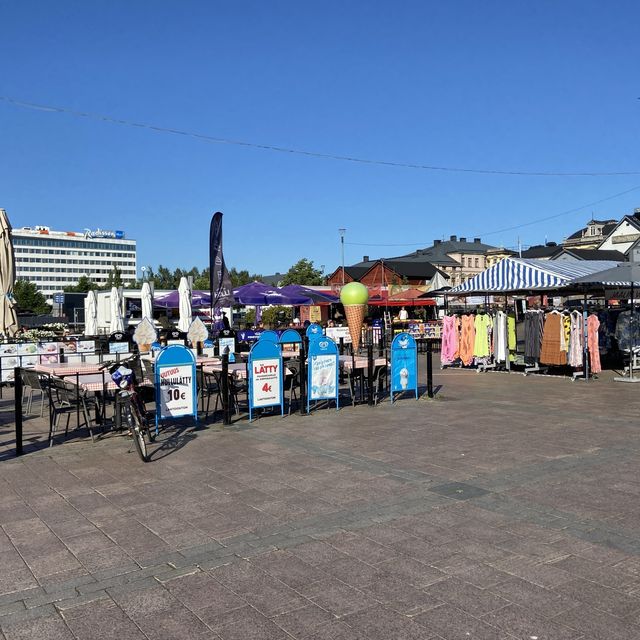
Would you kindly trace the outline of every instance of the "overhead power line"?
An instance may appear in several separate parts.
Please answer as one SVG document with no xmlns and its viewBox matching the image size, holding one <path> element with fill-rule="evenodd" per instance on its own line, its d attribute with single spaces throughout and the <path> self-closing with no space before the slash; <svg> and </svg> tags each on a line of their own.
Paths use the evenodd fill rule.
<svg viewBox="0 0 640 640">
<path fill-rule="evenodd" d="M 624 191 L 613 194 L 592 202 L 548 216 L 520 224 L 488 232 L 480 231 L 469 235 L 470 237 L 479 236 L 488 236 L 515 230 L 557 218 L 577 212 L 589 207 L 609 201 L 635 191 L 640 190 L 640 184 Z M 422 246 L 430 244 L 432 240 L 427 241 L 406 243 L 362 243 L 346 242 L 345 244 L 356 246 L 381 247 L 395 247 Z"/>
<path fill-rule="evenodd" d="M 20 100 L 7 96 L 0 96 L 0 100 L 18 107 L 41 111 L 70 115 L 76 117 L 96 120 L 118 125 L 145 129 L 158 133 L 178 135 L 192 138 L 209 143 L 234 145 L 257 149 L 324 159 L 390 167 L 443 172 L 495 175 L 551 177 L 594 177 L 640 175 L 640 171 L 573 171 L 569 172 L 549 171 L 527 171 L 445 166 L 378 160 L 278 146 L 212 136 L 186 130 L 165 127 L 113 117 L 102 114 L 80 111 L 68 108 L 33 103 Z"/>
</svg>

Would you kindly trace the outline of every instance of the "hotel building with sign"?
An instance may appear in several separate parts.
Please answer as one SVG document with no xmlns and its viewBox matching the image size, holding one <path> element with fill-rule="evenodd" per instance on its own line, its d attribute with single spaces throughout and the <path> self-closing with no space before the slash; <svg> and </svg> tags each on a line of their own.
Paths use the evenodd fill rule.
<svg viewBox="0 0 640 640">
<path fill-rule="evenodd" d="M 68 286 L 75 286 L 82 276 L 86 276 L 93 282 L 100 286 L 106 284 L 109 275 L 116 266 L 120 271 L 123 284 L 132 283 L 137 280 L 136 240 L 126 239 L 123 231 L 93 230 L 87 229 L 83 232 L 63 231 L 56 231 L 44 226 L 13 228 L 12 237 L 14 249 L 17 280 L 27 280 L 35 283 L 50 304 L 54 293 L 61 292 Z"/>
</svg>

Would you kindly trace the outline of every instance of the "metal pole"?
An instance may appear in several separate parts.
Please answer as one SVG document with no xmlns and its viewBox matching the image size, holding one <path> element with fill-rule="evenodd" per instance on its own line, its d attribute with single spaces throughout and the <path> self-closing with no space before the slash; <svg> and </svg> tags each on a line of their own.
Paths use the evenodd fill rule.
<svg viewBox="0 0 640 640">
<path fill-rule="evenodd" d="M 229 363 L 228 346 L 222 356 L 222 370 L 221 387 L 222 397 L 223 419 L 223 425 L 231 425 L 229 389 Z"/>
<path fill-rule="evenodd" d="M 308 339 L 306 335 L 300 345 L 299 351 L 300 363 L 298 374 L 299 375 L 300 397 L 300 407 L 299 411 L 300 415 L 304 415 L 306 410 L 306 373 L 307 369 L 306 364 L 306 355 L 308 352 Z"/>
<path fill-rule="evenodd" d="M 368 406 L 374 406 L 373 383 L 373 369 L 374 365 L 373 354 L 373 346 L 370 342 L 367 347 L 367 352 L 368 368 L 367 375 L 368 397 Z"/>
<path fill-rule="evenodd" d="M 341 238 L 341 255 L 342 277 L 342 284 L 344 287 L 345 281 L 345 267 L 344 244 L 344 237 L 346 230 L 345 228 L 340 228 L 339 231 Z"/>
<path fill-rule="evenodd" d="M 427 394 L 429 398 L 434 398 L 433 387 L 433 365 L 432 342 L 430 339 L 427 339 Z"/>
<path fill-rule="evenodd" d="M 587 306 L 587 296 L 586 291 L 584 295 L 583 306 L 583 342 L 584 340 L 583 349 L 583 371 L 584 379 L 588 381 L 589 373 L 589 362 L 588 339 Z"/>
<path fill-rule="evenodd" d="M 20 367 L 16 367 L 14 370 L 14 406 L 15 436 L 16 444 L 15 446 L 16 456 L 19 456 L 23 454 L 23 433 L 22 410 L 22 405 L 23 387 Z"/>
</svg>

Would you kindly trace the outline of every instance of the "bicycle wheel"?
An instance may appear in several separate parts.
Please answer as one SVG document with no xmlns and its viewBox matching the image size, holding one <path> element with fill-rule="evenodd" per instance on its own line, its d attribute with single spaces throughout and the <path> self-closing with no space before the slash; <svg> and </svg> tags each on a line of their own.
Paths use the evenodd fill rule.
<svg viewBox="0 0 640 640">
<path fill-rule="evenodd" d="M 143 427 L 137 410 L 133 404 L 131 404 L 128 419 L 129 417 L 129 424 L 135 447 L 142 461 L 146 463 L 149 459 L 147 452 L 146 443 L 144 438 Z"/>
<path fill-rule="evenodd" d="M 144 405 L 137 393 L 131 400 L 132 406 L 135 410 L 142 429 L 143 434 L 147 439 L 150 444 L 155 440 L 155 433 L 149 425 L 149 421 L 147 420 Z"/>
</svg>

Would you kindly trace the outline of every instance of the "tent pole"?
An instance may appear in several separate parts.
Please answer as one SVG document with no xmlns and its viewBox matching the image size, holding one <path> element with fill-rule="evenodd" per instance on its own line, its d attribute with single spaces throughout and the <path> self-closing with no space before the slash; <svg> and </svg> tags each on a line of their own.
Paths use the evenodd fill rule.
<svg viewBox="0 0 640 640">
<path fill-rule="evenodd" d="M 583 305 L 583 342 L 584 340 L 583 349 L 583 369 L 584 377 L 585 381 L 588 380 L 589 374 L 589 363 L 588 340 L 587 309 L 587 295 L 586 290 L 584 294 Z"/>
<path fill-rule="evenodd" d="M 509 296 L 505 295 L 504 304 L 504 316 L 505 326 L 504 330 L 505 348 L 506 358 L 505 363 L 505 367 L 508 372 L 510 371 L 510 361 L 509 340 L 509 334 L 508 330 L 509 320 L 507 311 L 508 307 L 508 297 Z"/>
<path fill-rule="evenodd" d="M 631 348 L 629 352 L 630 357 L 629 366 L 629 379 L 633 380 L 634 377 L 633 372 L 633 359 L 634 354 L 633 352 L 636 342 L 636 330 L 635 321 L 634 314 L 635 316 L 634 295 L 634 284 L 633 277 L 631 277 L 631 288 L 630 292 L 631 296 L 630 303 L 631 301 L 631 321 L 633 329 L 633 342 Z"/>
</svg>

